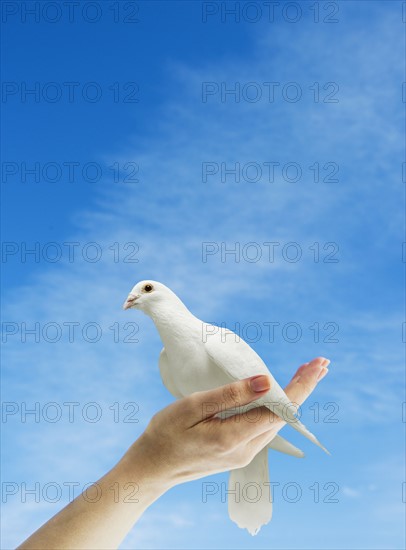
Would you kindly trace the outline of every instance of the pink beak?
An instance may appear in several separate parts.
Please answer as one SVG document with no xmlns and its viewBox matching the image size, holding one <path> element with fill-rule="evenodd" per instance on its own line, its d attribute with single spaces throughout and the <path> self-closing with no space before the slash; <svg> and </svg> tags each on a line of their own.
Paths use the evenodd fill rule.
<svg viewBox="0 0 406 550">
<path fill-rule="evenodd" d="M 133 304 L 137 297 L 138 296 L 132 295 L 134 294 L 129 294 L 126 300 L 123 305 L 123 309 L 126 310 L 132 307 Z"/>
</svg>

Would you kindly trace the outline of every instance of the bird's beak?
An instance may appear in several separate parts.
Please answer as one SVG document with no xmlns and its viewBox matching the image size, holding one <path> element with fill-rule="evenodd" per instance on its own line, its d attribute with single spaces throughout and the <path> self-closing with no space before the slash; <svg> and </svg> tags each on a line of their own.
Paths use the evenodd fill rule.
<svg viewBox="0 0 406 550">
<path fill-rule="evenodd" d="M 126 300 L 123 305 L 123 309 L 126 310 L 132 307 L 133 307 L 134 303 L 138 297 L 139 296 L 137 296 L 133 294 L 129 294 Z"/>
</svg>

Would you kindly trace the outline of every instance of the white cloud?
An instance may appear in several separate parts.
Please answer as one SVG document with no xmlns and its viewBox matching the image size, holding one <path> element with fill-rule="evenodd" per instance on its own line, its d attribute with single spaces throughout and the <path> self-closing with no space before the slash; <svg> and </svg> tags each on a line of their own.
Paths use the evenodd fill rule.
<svg viewBox="0 0 406 550">
<path fill-rule="evenodd" d="M 344 496 L 351 498 L 359 498 L 361 495 L 360 491 L 352 488 L 350 487 L 342 487 L 341 492 Z"/>
</svg>

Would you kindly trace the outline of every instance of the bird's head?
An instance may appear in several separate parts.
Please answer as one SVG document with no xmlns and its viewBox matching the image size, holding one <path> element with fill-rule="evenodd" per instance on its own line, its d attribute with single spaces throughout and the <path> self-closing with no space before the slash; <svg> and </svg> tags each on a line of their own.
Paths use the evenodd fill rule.
<svg viewBox="0 0 406 550">
<path fill-rule="evenodd" d="M 152 312 L 157 306 L 171 300 L 179 300 L 175 294 L 167 287 L 161 283 L 150 280 L 145 280 L 137 283 L 132 289 L 123 305 L 123 309 L 138 309 L 148 313 Z"/>
</svg>

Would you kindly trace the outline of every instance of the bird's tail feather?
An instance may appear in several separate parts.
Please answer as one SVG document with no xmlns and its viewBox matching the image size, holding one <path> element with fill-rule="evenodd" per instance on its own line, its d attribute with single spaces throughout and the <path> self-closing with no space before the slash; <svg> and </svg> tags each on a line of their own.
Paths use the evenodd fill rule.
<svg viewBox="0 0 406 550">
<path fill-rule="evenodd" d="M 262 526 L 268 523 L 272 517 L 272 508 L 271 489 L 269 481 L 268 456 L 268 446 L 260 451 L 248 465 L 243 468 L 235 469 L 230 472 L 228 491 L 228 507 L 230 519 L 236 523 L 240 528 L 246 528 L 251 535 L 256 535 Z"/>
<path fill-rule="evenodd" d="M 289 421 L 288 421 L 291 426 L 319 447 L 325 452 L 329 455 L 331 454 L 319 441 L 310 430 L 307 429 L 306 426 L 295 417 L 293 417 L 293 419 Z"/>
<path fill-rule="evenodd" d="M 255 402 L 258 406 L 265 405 L 275 414 L 290 425 L 309 440 L 318 446 L 330 456 L 330 453 L 307 428 L 302 422 L 300 422 L 296 414 L 296 408 L 283 391 L 275 381 L 275 386 L 273 389 L 274 393 L 270 392 L 265 396 Z"/>
<path fill-rule="evenodd" d="M 268 445 L 268 447 L 279 452 L 283 453 L 300 458 L 304 457 L 304 453 L 288 441 L 278 435 L 275 435 Z"/>
</svg>

